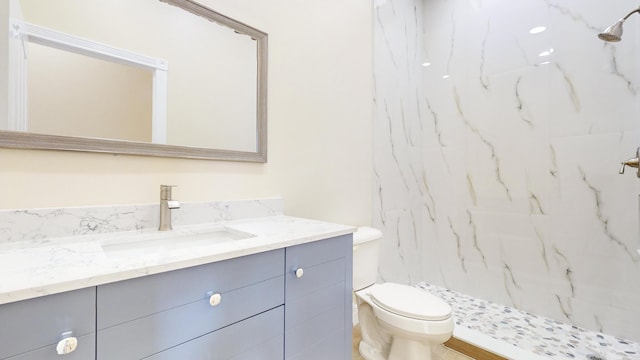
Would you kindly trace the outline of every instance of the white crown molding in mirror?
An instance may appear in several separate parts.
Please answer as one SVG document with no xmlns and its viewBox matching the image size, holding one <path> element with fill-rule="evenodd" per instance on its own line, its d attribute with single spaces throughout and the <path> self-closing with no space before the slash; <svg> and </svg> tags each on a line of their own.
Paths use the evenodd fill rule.
<svg viewBox="0 0 640 360">
<path fill-rule="evenodd" d="M 152 95 L 152 144 L 166 144 L 167 138 L 167 76 L 168 64 L 166 60 L 154 58 L 74 36 L 28 23 L 15 19 L 10 19 L 10 30 L 14 40 L 10 43 L 16 51 L 11 51 L 12 57 L 12 71 L 9 75 L 10 90 L 15 96 L 9 106 L 10 113 L 16 115 L 9 117 L 8 131 L 28 131 L 28 114 L 26 92 L 21 90 L 27 88 L 27 66 L 26 59 L 28 55 L 24 40 L 62 50 L 95 58 L 145 69 L 153 72 Z"/>
<path fill-rule="evenodd" d="M 13 21 L 9 35 L 9 44 L 11 48 L 9 62 L 10 73 L 15 74 L 9 81 L 9 99 L 8 120 L 2 127 L 13 130 L 0 131 L 0 147 L 27 149 L 43 149 L 109 153 L 151 156 L 255 162 L 267 162 L 267 34 L 248 25 L 237 21 L 190 0 L 159 0 L 207 20 L 229 28 L 242 35 L 247 35 L 256 42 L 257 81 L 255 90 L 256 96 L 256 135 L 256 151 L 242 151 L 166 144 L 167 101 L 166 76 L 166 64 L 158 59 L 143 56 L 141 62 L 138 54 L 106 45 L 109 51 L 103 52 L 105 44 L 75 37 L 76 42 L 69 45 L 65 34 L 52 31 L 17 20 Z M 15 131 L 27 128 L 26 93 L 26 75 L 24 70 L 24 41 L 37 43 L 95 57 L 151 69 L 154 74 L 153 107 L 153 143 L 127 140 L 114 140 L 105 138 L 53 135 Z"/>
</svg>

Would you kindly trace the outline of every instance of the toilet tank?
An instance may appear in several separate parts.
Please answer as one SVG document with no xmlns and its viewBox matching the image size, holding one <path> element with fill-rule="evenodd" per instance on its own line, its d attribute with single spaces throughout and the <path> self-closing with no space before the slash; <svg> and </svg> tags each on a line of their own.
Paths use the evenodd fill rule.
<svg viewBox="0 0 640 360">
<path fill-rule="evenodd" d="M 378 271 L 379 253 L 380 241 L 382 237 L 382 233 L 377 229 L 366 227 L 359 227 L 353 235 L 353 290 L 357 291 L 374 284 L 377 279 Z"/>
</svg>

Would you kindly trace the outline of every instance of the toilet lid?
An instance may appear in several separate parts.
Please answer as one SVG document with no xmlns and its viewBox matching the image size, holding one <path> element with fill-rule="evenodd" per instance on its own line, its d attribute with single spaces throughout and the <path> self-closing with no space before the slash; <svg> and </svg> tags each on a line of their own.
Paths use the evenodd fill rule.
<svg viewBox="0 0 640 360">
<path fill-rule="evenodd" d="M 385 283 L 374 286 L 371 290 L 370 296 L 375 304 L 386 310 L 399 315 L 411 318 L 423 320 L 430 320 L 434 321 L 447 319 L 451 316 L 452 308 L 443 300 L 425 291 L 410 286 L 391 283 Z"/>
</svg>

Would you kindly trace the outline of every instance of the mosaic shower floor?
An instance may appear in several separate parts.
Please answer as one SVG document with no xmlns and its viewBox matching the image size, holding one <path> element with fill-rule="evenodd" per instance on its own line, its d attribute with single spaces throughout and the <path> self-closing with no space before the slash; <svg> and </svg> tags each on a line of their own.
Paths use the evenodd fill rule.
<svg viewBox="0 0 640 360">
<path fill-rule="evenodd" d="M 560 359 L 611 360 L 640 360 L 640 344 L 596 332 L 589 331 L 573 326 L 501 305 L 469 296 L 450 290 L 426 283 L 420 283 L 415 286 L 423 289 L 441 298 L 452 306 L 457 327 L 463 327 L 516 347 L 522 350 L 539 356 L 543 358 Z M 505 355 L 489 347 L 488 349 L 500 355 Z"/>
</svg>

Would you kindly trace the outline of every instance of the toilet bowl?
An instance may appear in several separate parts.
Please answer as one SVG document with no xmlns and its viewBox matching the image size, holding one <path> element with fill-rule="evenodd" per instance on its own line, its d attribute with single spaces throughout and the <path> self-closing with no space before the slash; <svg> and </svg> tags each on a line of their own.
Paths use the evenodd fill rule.
<svg viewBox="0 0 640 360">
<path fill-rule="evenodd" d="M 367 360 L 431 360 L 432 346 L 439 346 L 451 337 L 454 325 L 451 306 L 443 300 L 422 290 L 407 285 L 392 283 L 376 283 L 379 244 L 382 234 L 378 230 L 370 228 L 359 228 L 354 235 L 354 293 L 357 305 L 358 319 L 361 327 L 362 339 L 359 345 L 359 353 Z"/>
</svg>

